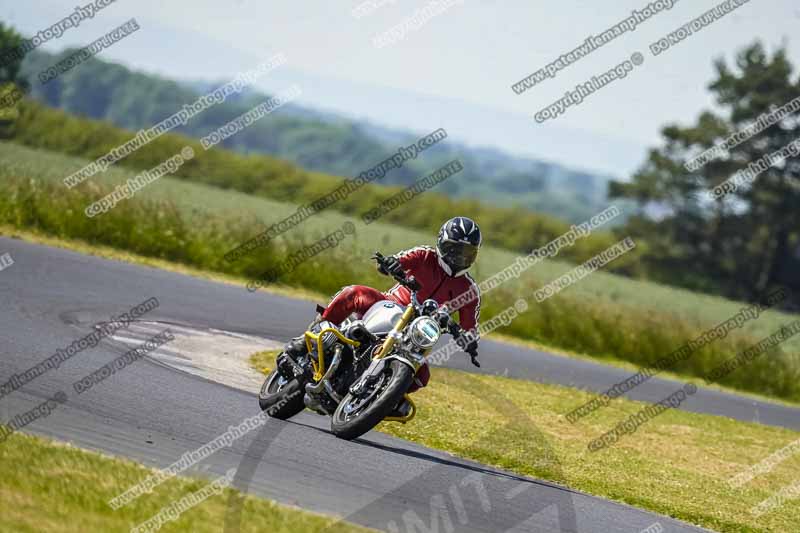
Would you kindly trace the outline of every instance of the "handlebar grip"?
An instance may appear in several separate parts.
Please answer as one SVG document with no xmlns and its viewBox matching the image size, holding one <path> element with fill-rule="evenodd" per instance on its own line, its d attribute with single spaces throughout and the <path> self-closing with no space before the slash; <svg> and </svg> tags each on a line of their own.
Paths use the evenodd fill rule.
<svg viewBox="0 0 800 533">
<path fill-rule="evenodd" d="M 376 260 L 379 272 L 385 275 L 388 275 L 388 272 L 384 269 L 385 261 L 385 256 L 376 250 L 371 258 Z"/>
</svg>

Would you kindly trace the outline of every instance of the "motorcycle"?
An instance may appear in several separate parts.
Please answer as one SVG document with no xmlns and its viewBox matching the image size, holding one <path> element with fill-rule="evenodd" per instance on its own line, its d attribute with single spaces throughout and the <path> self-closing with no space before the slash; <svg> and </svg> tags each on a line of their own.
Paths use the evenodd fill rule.
<svg viewBox="0 0 800 533">
<path fill-rule="evenodd" d="M 422 287 L 412 275 L 408 277 L 401 271 L 391 276 L 411 292 L 410 303 L 405 307 L 391 300 L 383 300 L 376 303 L 359 319 L 350 316 L 338 326 L 328 321 L 318 319 L 302 337 L 296 337 L 276 359 L 276 367 L 267 377 L 259 394 L 259 406 L 273 418 L 289 419 L 307 408 L 317 413 L 331 417 L 331 430 L 337 437 L 348 440 L 354 439 L 369 431 L 382 421 L 409 422 L 416 416 L 417 408 L 407 392 L 415 375 L 443 333 L 448 333 L 457 339 L 464 331 L 433 298 L 420 303 L 416 295 Z M 396 416 L 389 416 L 404 399 L 410 404 L 410 412 Z M 386 258 L 376 251 L 373 257 L 382 268 L 386 265 Z M 317 312 L 324 310 L 318 305 Z"/>
</svg>

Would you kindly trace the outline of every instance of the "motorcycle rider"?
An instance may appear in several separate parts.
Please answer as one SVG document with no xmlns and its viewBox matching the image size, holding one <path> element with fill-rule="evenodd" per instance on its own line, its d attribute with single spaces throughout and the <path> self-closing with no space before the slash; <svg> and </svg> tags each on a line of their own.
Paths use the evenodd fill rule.
<svg viewBox="0 0 800 533">
<path fill-rule="evenodd" d="M 435 249 L 429 246 L 418 246 L 386 258 L 385 269 L 377 267 L 382 274 L 391 275 L 401 272 L 415 277 L 422 287 L 418 292 L 418 300 L 433 299 L 441 305 L 465 293 L 470 292 L 476 296 L 458 310 L 460 327 L 466 332 L 472 332 L 470 337 L 465 336 L 459 344 L 465 352 L 471 355 L 473 364 L 477 365 L 478 325 L 480 309 L 480 294 L 478 286 L 467 272 L 476 259 L 482 240 L 481 230 L 474 221 L 466 217 L 456 217 L 447 221 L 440 229 Z M 403 306 L 408 305 L 411 295 L 409 289 L 397 283 L 385 293 L 371 287 L 360 285 L 347 286 L 336 293 L 318 320 L 327 320 L 338 325 L 354 312 L 360 317 L 375 303 L 382 300 L 392 300 Z M 418 371 L 408 391 L 413 392 L 427 385 L 430 377 L 429 365 L 425 363 Z M 405 415 L 410 411 L 410 405 L 404 400 L 395 410 L 396 414 Z M 468 338 L 473 340 L 464 342 Z"/>
</svg>

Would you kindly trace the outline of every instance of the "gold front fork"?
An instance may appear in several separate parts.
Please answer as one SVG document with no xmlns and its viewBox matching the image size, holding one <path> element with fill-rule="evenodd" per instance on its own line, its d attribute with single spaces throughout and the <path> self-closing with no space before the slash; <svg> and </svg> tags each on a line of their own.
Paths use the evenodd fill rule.
<svg viewBox="0 0 800 533">
<path fill-rule="evenodd" d="M 412 305 L 409 305 L 400 319 L 392 331 L 387 337 L 382 346 L 379 352 L 375 355 L 373 359 L 381 359 L 391 352 L 395 342 L 394 334 L 403 330 L 412 319 L 414 315 L 414 309 Z M 387 416 L 382 421 L 395 422 L 399 422 L 404 424 L 412 420 L 415 416 L 417 412 L 416 406 L 409 394 L 405 394 L 403 398 L 411 404 L 411 411 L 408 416 L 400 417 Z"/>
<path fill-rule="evenodd" d="M 391 352 L 392 349 L 395 342 L 394 334 L 403 330 L 413 317 L 414 313 L 414 309 L 412 305 L 409 304 L 401 318 L 387 337 L 384 342 L 380 350 L 372 359 L 381 359 Z"/>
</svg>

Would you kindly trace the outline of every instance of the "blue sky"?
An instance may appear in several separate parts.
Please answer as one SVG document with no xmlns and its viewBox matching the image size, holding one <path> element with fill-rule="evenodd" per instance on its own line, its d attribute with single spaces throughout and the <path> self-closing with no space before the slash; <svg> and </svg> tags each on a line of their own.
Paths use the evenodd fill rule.
<svg viewBox="0 0 800 533">
<path fill-rule="evenodd" d="M 520 96 L 511 91 L 510 85 L 584 42 L 588 35 L 600 33 L 650 2 L 640 0 L 482 1 L 460 0 L 391 46 L 376 49 L 372 39 L 429 4 L 432 0 L 394 0 L 357 19 L 350 12 L 363 1 L 258 2 L 254 0 L 211 1 L 120 0 L 45 47 L 52 50 L 86 44 L 133 16 L 142 29 L 101 54 L 103 58 L 119 61 L 134 68 L 180 79 L 227 79 L 279 51 L 285 54 L 289 63 L 260 83 L 265 90 L 281 90 L 295 81 L 301 85 L 305 103 L 382 124 L 427 132 L 444 126 L 454 138 L 579 167 L 626 176 L 642 162 L 646 147 L 658 143 L 658 131 L 666 122 L 691 122 L 701 109 L 712 106 L 706 87 L 712 75 L 712 62 L 759 38 L 771 47 L 786 43 L 792 60 L 800 65 L 800 45 L 796 37 L 800 21 L 800 9 L 795 0 L 753 0 L 656 58 L 647 49 L 651 43 L 716 5 L 719 1 L 683 0 Z M 537 125 L 532 114 L 563 96 L 565 91 L 616 65 L 638 50 L 646 59 L 633 73 L 596 93 L 555 120 Z M 3 19 L 29 35 L 54 23 L 87 0 L 0 0 Z"/>
</svg>

